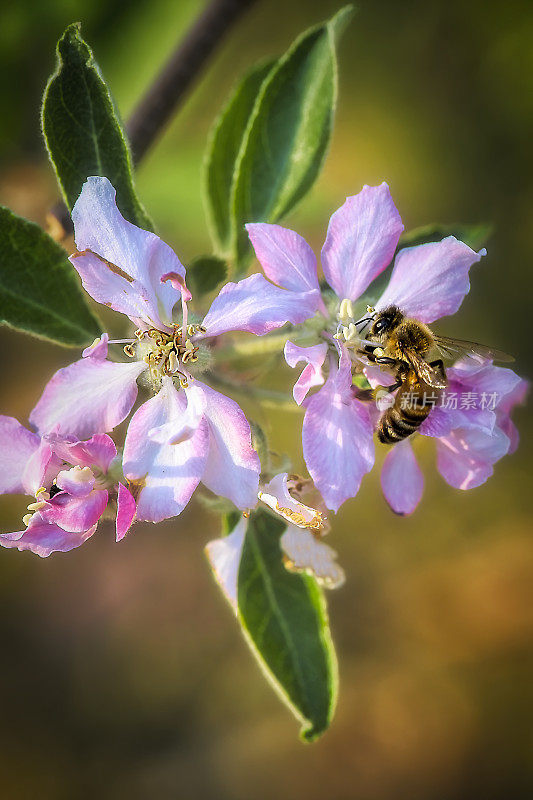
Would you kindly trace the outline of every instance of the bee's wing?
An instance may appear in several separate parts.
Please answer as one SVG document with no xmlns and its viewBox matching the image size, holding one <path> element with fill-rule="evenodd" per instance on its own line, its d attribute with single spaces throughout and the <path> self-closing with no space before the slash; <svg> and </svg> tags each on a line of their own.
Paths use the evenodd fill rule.
<svg viewBox="0 0 533 800">
<path fill-rule="evenodd" d="M 447 383 L 444 371 L 440 369 L 436 369 L 429 364 L 415 351 L 409 348 L 403 348 L 402 353 L 405 359 L 410 365 L 417 375 L 423 382 L 432 387 L 438 389 L 442 389 L 446 387 Z"/>
<path fill-rule="evenodd" d="M 461 356 L 465 356 L 479 363 L 483 363 L 488 359 L 503 362 L 510 362 L 515 361 L 513 357 L 499 350 L 474 342 L 447 337 L 438 335 L 434 335 L 435 343 L 440 352 L 446 357 L 454 359 Z"/>
</svg>

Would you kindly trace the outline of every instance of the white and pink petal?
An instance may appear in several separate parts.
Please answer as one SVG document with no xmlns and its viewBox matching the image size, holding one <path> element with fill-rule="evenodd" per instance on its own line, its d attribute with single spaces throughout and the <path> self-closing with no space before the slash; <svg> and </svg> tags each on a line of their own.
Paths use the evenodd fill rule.
<svg viewBox="0 0 533 800">
<path fill-rule="evenodd" d="M 332 366 L 326 384 L 314 395 L 305 401 L 306 409 L 302 434 L 304 458 L 309 472 L 328 507 L 336 512 L 344 501 L 357 494 L 362 478 L 372 467 L 374 460 L 373 427 L 366 405 L 354 398 L 351 386 L 351 375 L 349 357 L 343 352 L 339 367 Z"/>
<path fill-rule="evenodd" d="M 383 182 L 380 186 L 365 186 L 357 195 L 348 197 L 343 205 L 331 216 L 321 258 L 324 276 L 339 298 L 347 298 L 353 301 L 360 297 L 370 284 L 387 266 L 393 258 L 403 226 L 399 213 L 393 201 L 387 184 Z"/>
<path fill-rule="evenodd" d="M 115 190 L 107 178 L 94 176 L 87 179 L 72 211 L 76 245 L 79 251 L 90 250 L 116 267 L 122 274 L 118 276 L 142 289 L 139 293 L 149 309 L 156 310 L 161 304 L 165 322 L 170 321 L 173 307 L 180 295 L 170 283 L 162 283 L 161 279 L 166 273 L 173 272 L 185 277 L 185 269 L 172 249 L 155 234 L 144 230 L 126 221 L 116 206 Z M 72 263 L 78 269 L 76 257 Z M 113 301 L 113 294 L 106 301 Z M 109 268 L 109 274 L 116 274 Z"/>
<path fill-rule="evenodd" d="M 209 429 L 204 416 L 191 415 L 195 423 L 189 419 L 186 394 L 177 391 L 170 378 L 164 378 L 159 393 L 144 403 L 134 415 L 129 425 L 124 446 L 123 464 L 124 474 L 137 503 L 137 519 L 156 522 L 178 515 L 185 508 L 204 473 L 209 445 Z"/>
<path fill-rule="evenodd" d="M 256 505 L 261 467 L 257 452 L 252 447 L 250 426 L 242 410 L 233 400 L 198 381 L 197 385 L 203 391 L 206 402 L 205 415 L 209 429 L 209 452 L 202 481 L 206 487 L 216 494 L 228 498 L 240 509 L 252 508 Z"/>
<path fill-rule="evenodd" d="M 116 528 L 116 542 L 121 541 L 128 532 L 136 517 L 136 505 L 135 500 L 128 488 L 121 483 L 118 484 L 117 499 Z"/>
<path fill-rule="evenodd" d="M 22 482 L 25 494 L 31 495 L 35 496 L 39 489 L 43 487 L 48 489 L 59 470 L 61 466 L 61 461 L 54 452 L 46 439 L 42 439 L 38 447 L 30 457 L 27 462 L 22 477 Z"/>
<path fill-rule="evenodd" d="M 439 242 L 425 244 L 401 250 L 396 258 L 390 281 L 382 296 L 375 306 L 378 311 L 390 305 L 396 305 L 407 315 L 427 323 L 456 312 L 470 288 L 469 277 L 469 268 L 487 254 L 484 249 L 477 252 L 451 235 Z"/>
<path fill-rule="evenodd" d="M 0 415 L 0 494 L 9 493 L 25 493 L 26 491 L 23 481 L 23 475 L 29 460 L 40 446 L 40 438 L 20 424 L 16 418 Z"/>
<path fill-rule="evenodd" d="M 106 359 L 108 354 L 109 335 L 104 332 L 101 336 L 96 338 L 90 346 L 85 348 L 82 352 L 82 357 L 87 358 Z"/>
<path fill-rule="evenodd" d="M 275 286 L 259 274 L 254 274 L 236 283 L 229 283 L 224 286 L 213 302 L 202 323 L 207 330 L 206 336 L 215 336 L 230 331 L 245 331 L 261 336 L 288 323 L 299 324 L 314 316 L 321 300 L 319 291 L 315 289 L 302 292 L 289 291 Z"/>
<path fill-rule="evenodd" d="M 80 546 L 95 533 L 97 526 L 95 525 L 88 530 L 77 532 L 67 531 L 56 525 L 46 522 L 39 513 L 35 513 L 26 529 L 14 533 L 0 534 L 0 546 L 7 548 L 14 548 L 20 551 L 28 550 L 41 557 L 46 557 L 55 552 L 68 552 Z"/>
<path fill-rule="evenodd" d="M 291 495 L 288 488 L 288 473 L 281 473 L 273 477 L 258 493 L 258 498 L 286 521 L 301 528 L 313 527 L 316 531 L 322 527 L 322 514 L 315 509 L 302 503 Z"/>
<path fill-rule="evenodd" d="M 484 483 L 493 473 L 493 465 L 509 451 L 510 445 L 510 439 L 497 427 L 490 433 L 478 428 L 454 429 L 449 435 L 438 440 L 437 445 L 437 468 L 448 484 L 456 488 L 465 490 L 476 487 Z"/>
<path fill-rule="evenodd" d="M 125 419 L 132 407 L 137 396 L 137 378 L 148 366 L 143 362 L 117 363 L 101 359 L 85 358 L 57 371 L 45 388 L 37 404 L 30 414 L 30 421 L 43 435 L 52 431 L 61 436 L 74 436 L 80 439 L 86 439 L 96 433 L 109 432 Z"/>
<path fill-rule="evenodd" d="M 311 388 L 324 384 L 322 368 L 327 352 L 327 344 L 325 343 L 314 345 L 310 347 L 300 347 L 287 340 L 284 349 L 284 353 L 285 359 L 288 365 L 293 368 L 303 360 L 306 364 L 293 388 L 293 395 L 295 400 L 298 405 L 302 403 Z"/>
<path fill-rule="evenodd" d="M 381 472 L 381 483 L 384 496 L 392 510 L 397 514 L 404 516 L 412 513 L 416 508 L 422 497 L 424 485 L 424 478 L 415 456 L 409 440 L 405 440 L 393 446 L 386 455 Z"/>
<path fill-rule="evenodd" d="M 76 466 L 69 469 L 61 470 L 57 475 L 55 482 L 57 487 L 64 492 L 75 497 L 84 497 L 90 494 L 94 487 L 95 481 L 95 477 L 91 469 L 87 466 L 84 467 Z"/>
<path fill-rule="evenodd" d="M 238 576 L 248 521 L 242 516 L 234 529 L 227 536 L 210 541 L 205 547 L 205 552 L 216 580 L 235 613 L 238 611 Z"/>
<path fill-rule="evenodd" d="M 305 292 L 311 290 L 319 290 L 316 258 L 312 250 L 303 237 L 291 230 L 275 224 L 261 223 L 250 223 L 245 226 L 257 258 L 267 278 L 279 286 L 295 292 Z"/>
<path fill-rule="evenodd" d="M 73 496 L 63 492 L 54 495 L 39 512 L 42 518 L 47 522 L 68 531 L 79 533 L 87 530 L 97 524 L 107 505 L 109 493 L 105 490 L 98 489 L 85 496 Z"/>
<path fill-rule="evenodd" d="M 112 439 L 106 434 L 96 434 L 86 441 L 79 441 L 71 437 L 60 437 L 51 434 L 47 438 L 57 456 L 63 460 L 75 466 L 86 467 L 96 467 L 104 473 L 108 471 L 110 464 L 117 455 L 117 449 Z"/>
</svg>

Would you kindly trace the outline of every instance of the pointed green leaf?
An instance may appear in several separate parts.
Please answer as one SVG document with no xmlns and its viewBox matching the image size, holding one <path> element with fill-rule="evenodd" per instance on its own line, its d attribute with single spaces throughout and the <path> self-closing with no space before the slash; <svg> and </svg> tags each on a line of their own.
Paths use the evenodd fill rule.
<svg viewBox="0 0 533 800">
<path fill-rule="evenodd" d="M 488 223 L 459 224 L 431 224 L 418 227 L 410 231 L 403 233 L 399 242 L 399 248 L 415 246 L 431 242 L 436 242 L 448 236 L 452 235 L 473 249 L 477 250 L 486 244 L 492 233 L 492 225 Z"/>
<path fill-rule="evenodd" d="M 275 222 L 288 213 L 308 192 L 319 174 L 331 136 L 337 91 L 336 40 L 352 12 L 352 7 L 345 7 L 329 22 L 314 27 L 299 37 L 286 54 L 279 60 L 262 85 L 241 144 L 232 187 L 232 249 L 238 272 L 242 273 L 251 252 L 244 224 L 248 222 Z"/>
<path fill-rule="evenodd" d="M 0 207 L 0 321 L 25 332 L 66 345 L 84 346 L 102 332 L 99 323 L 86 304 L 79 280 L 67 257 L 66 251 L 37 225 L 16 215 L 8 209 Z"/>
<path fill-rule="evenodd" d="M 193 296 L 197 298 L 203 295 L 214 291 L 221 282 L 226 278 L 227 272 L 227 265 L 224 259 L 211 255 L 196 257 L 187 268 L 187 285 Z"/>
<path fill-rule="evenodd" d="M 247 531 L 238 575 L 238 615 L 248 642 L 263 671 L 279 695 L 303 724 L 301 736 L 307 741 L 313 741 L 328 728 L 335 708 L 337 693 L 337 663 L 331 638 L 324 596 L 315 579 L 306 575 L 291 573 L 284 567 L 279 540 L 286 526 L 263 510 L 252 514 Z"/>
<path fill-rule="evenodd" d="M 230 243 L 231 226 L 230 207 L 230 196 L 235 164 L 246 128 L 261 86 L 275 62 L 271 60 L 257 65 L 244 77 L 237 87 L 223 111 L 215 122 L 210 135 L 206 156 L 204 175 L 204 195 L 208 220 L 214 243 L 219 252 L 227 254 Z"/>
<path fill-rule="evenodd" d="M 42 128 L 48 152 L 67 206 L 71 210 L 79 195 L 83 184 L 89 176 L 106 176 L 117 190 L 117 205 L 127 220 L 143 228 L 152 229 L 151 223 L 135 193 L 128 145 L 109 91 L 89 47 L 80 35 L 79 24 L 71 24 L 57 44 L 57 66 L 45 90 L 42 112 Z"/>
</svg>

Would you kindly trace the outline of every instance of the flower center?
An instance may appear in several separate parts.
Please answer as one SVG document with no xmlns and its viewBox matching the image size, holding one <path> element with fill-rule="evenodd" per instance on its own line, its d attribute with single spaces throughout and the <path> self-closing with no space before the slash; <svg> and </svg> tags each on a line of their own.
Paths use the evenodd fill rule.
<svg viewBox="0 0 533 800">
<path fill-rule="evenodd" d="M 38 511 L 47 505 L 47 502 L 50 498 L 50 494 L 45 487 L 40 487 L 35 494 L 36 501 L 31 503 L 26 507 L 29 513 L 22 517 L 23 524 L 27 527 L 35 512 Z"/>
<path fill-rule="evenodd" d="M 193 337 L 199 333 L 205 333 L 206 329 L 201 325 L 191 324 L 186 327 L 173 325 L 174 329 L 172 333 L 163 332 L 153 328 L 146 331 L 136 330 L 135 335 L 138 342 L 124 346 L 124 353 L 131 358 L 140 358 L 148 364 L 151 378 L 154 385 L 160 384 L 163 377 L 167 376 L 179 375 L 180 385 L 186 389 L 190 377 L 186 368 L 197 360 L 198 347 L 193 343 Z"/>
<path fill-rule="evenodd" d="M 368 322 L 376 310 L 372 307 L 367 305 L 367 317 L 356 321 L 355 320 L 352 301 L 348 298 L 344 298 L 340 303 L 337 318 L 338 323 L 336 332 L 333 337 L 343 340 L 347 346 L 357 348 L 361 342 L 362 336 L 362 332 L 366 326 L 363 324 Z"/>
</svg>

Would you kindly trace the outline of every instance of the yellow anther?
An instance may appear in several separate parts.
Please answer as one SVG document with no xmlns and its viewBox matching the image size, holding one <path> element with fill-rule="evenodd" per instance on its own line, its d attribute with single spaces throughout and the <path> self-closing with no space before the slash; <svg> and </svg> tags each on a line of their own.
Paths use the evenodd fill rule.
<svg viewBox="0 0 533 800">
<path fill-rule="evenodd" d="M 192 336 L 193 334 L 197 332 L 197 327 L 194 325 L 192 324 L 187 326 L 187 332 L 188 336 Z"/>
<path fill-rule="evenodd" d="M 124 346 L 123 350 L 126 355 L 131 358 L 135 358 L 135 352 L 134 348 L 132 344 L 128 344 Z"/>
<path fill-rule="evenodd" d="M 137 329 L 134 334 L 135 336 L 139 341 L 143 339 L 144 338 L 144 334 L 145 332 L 140 329 Z"/>
<path fill-rule="evenodd" d="M 343 326 L 343 332 L 344 338 L 347 343 L 351 341 L 358 336 L 358 333 L 355 325 L 352 321 L 348 326 Z"/>
<path fill-rule="evenodd" d="M 44 494 L 48 497 L 45 498 L 48 499 L 49 497 L 46 487 L 42 486 L 36 491 L 35 496 L 38 500 L 39 499 L 39 495 Z"/>
<path fill-rule="evenodd" d="M 172 374 L 173 373 L 177 370 L 178 365 L 178 361 L 175 350 L 173 350 L 169 353 L 168 360 L 168 364 L 169 370 Z"/>
<path fill-rule="evenodd" d="M 38 511 L 46 506 L 48 504 L 44 501 L 37 501 L 39 502 L 32 503 L 27 506 L 28 511 L 35 512 L 33 511 Z"/>
<path fill-rule="evenodd" d="M 375 308 L 371 306 L 367 305 L 367 313 L 370 314 L 374 314 L 375 312 Z"/>
<path fill-rule="evenodd" d="M 86 466 L 82 467 L 80 465 L 76 465 L 71 469 L 76 472 L 78 477 L 82 477 L 84 479 L 89 479 L 93 476 L 93 472 L 90 467 Z"/>
<path fill-rule="evenodd" d="M 314 511 L 314 515 L 311 520 L 307 521 L 305 516 L 301 513 L 288 508 L 282 507 L 277 504 L 276 510 L 295 525 L 302 528 L 306 528 L 318 531 L 322 528 L 324 520 L 322 513 L 314 509 L 308 509 Z"/>
<path fill-rule="evenodd" d="M 351 321 L 353 322 L 353 307 L 352 302 L 349 298 L 345 298 L 341 301 L 337 318 L 341 323 L 346 324 Z"/>
<path fill-rule="evenodd" d="M 33 516 L 33 514 L 29 513 L 30 514 L 26 514 L 22 519 L 23 524 L 27 527 Z"/>
<path fill-rule="evenodd" d="M 197 330 L 197 332 L 203 333 L 207 333 L 207 328 L 204 326 L 200 324 L 196 326 Z"/>
</svg>

